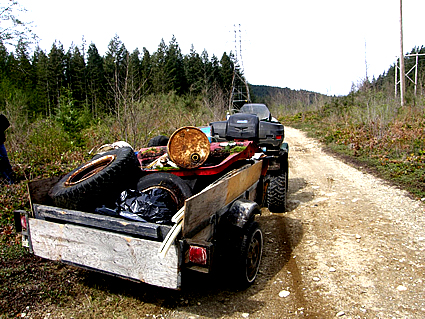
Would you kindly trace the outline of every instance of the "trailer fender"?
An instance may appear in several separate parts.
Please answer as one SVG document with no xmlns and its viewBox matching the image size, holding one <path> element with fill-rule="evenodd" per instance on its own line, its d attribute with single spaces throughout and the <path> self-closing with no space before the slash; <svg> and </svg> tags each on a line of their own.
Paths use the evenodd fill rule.
<svg viewBox="0 0 425 319">
<path fill-rule="evenodd" d="M 252 219 L 255 214 L 261 214 L 261 210 L 259 205 L 255 202 L 245 199 L 238 199 L 232 204 L 229 210 L 228 220 L 231 224 L 236 226 L 242 228 Z"/>
</svg>

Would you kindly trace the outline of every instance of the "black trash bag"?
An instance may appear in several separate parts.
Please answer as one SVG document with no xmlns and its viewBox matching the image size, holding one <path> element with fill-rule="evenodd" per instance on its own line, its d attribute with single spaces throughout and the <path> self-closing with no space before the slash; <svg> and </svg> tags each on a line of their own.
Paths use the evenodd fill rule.
<svg viewBox="0 0 425 319">
<path fill-rule="evenodd" d="M 117 207 L 116 209 L 122 217 L 140 221 L 139 218 L 149 222 L 159 224 L 172 225 L 171 218 L 177 211 L 177 205 L 169 191 L 161 188 L 153 188 L 142 192 L 135 190 L 127 190 L 122 192 L 116 203 Z M 131 215 L 133 214 L 137 215 L 137 217 Z"/>
<path fill-rule="evenodd" d="M 104 205 L 102 205 L 102 207 L 97 208 L 96 207 L 95 212 L 101 214 L 116 217 L 122 217 L 130 220 L 142 222 L 147 222 L 147 221 L 140 217 L 138 215 L 131 212 L 125 211 L 119 211 L 119 209 L 118 208 L 114 209 L 108 208 Z"/>
</svg>

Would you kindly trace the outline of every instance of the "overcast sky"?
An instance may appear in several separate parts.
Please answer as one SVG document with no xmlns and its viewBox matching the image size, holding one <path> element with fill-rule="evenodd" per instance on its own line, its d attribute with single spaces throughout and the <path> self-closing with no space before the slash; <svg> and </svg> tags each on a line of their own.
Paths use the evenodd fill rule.
<svg viewBox="0 0 425 319">
<path fill-rule="evenodd" d="M 243 64 L 246 79 L 252 84 L 302 89 L 332 95 L 345 95 L 349 93 L 352 83 L 356 84 L 366 77 L 366 63 L 368 77 L 377 76 L 388 70 L 400 54 L 399 10 L 401 0 L 322 0 L 238 1 L 164 0 L 160 1 L 130 0 L 111 1 L 107 0 L 18 0 L 28 11 L 25 15 L 25 21 L 34 21 L 33 29 L 40 39 L 40 47 L 48 53 L 55 40 L 61 41 L 66 52 L 72 43 L 81 47 L 83 36 L 88 46 L 92 41 L 102 55 L 106 52 L 109 41 L 117 34 L 130 53 L 137 47 L 141 50 L 145 46 L 151 54 L 156 51 L 161 40 L 168 44 L 174 34 L 183 54 L 188 54 L 192 45 L 199 54 L 205 49 L 210 57 L 214 54 L 220 59 L 224 52 L 236 51 Z M 413 47 L 425 45 L 425 34 L 423 24 L 425 0 L 403 0 L 404 52 L 410 51 Z"/>
</svg>

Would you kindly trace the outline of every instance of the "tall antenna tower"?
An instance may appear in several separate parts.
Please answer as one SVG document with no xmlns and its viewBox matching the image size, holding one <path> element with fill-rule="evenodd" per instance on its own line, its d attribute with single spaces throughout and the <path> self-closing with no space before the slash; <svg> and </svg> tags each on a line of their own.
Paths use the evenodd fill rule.
<svg viewBox="0 0 425 319">
<path fill-rule="evenodd" d="M 231 94 L 229 102 L 229 109 L 239 109 L 243 104 L 251 102 L 250 94 L 248 84 L 246 80 L 243 75 L 244 74 L 244 70 L 242 58 L 242 48 L 241 31 L 240 29 L 241 25 L 239 24 L 239 58 L 238 60 L 238 39 L 237 34 L 236 25 L 234 25 L 235 41 L 235 60 L 233 65 L 232 88 Z M 239 59 L 240 59 L 241 64 L 239 66 Z"/>
</svg>

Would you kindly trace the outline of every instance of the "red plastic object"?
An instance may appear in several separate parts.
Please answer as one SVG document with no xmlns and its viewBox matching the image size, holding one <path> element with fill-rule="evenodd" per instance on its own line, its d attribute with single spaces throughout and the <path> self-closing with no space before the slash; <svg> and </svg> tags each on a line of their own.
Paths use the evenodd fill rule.
<svg viewBox="0 0 425 319">
<path fill-rule="evenodd" d="M 252 158 L 255 153 L 260 151 L 259 147 L 252 141 L 245 141 L 241 142 L 237 142 L 234 146 L 232 143 L 227 143 L 232 147 L 236 146 L 245 148 L 239 152 L 231 153 L 215 165 L 208 165 L 208 160 L 203 166 L 192 169 L 181 169 L 183 168 L 176 169 L 168 168 L 167 172 L 171 173 L 177 176 L 190 176 L 197 175 L 202 176 L 219 174 L 231 165 L 237 161 Z M 138 153 L 138 158 L 143 170 L 147 173 L 159 171 L 155 169 L 144 170 L 143 168 L 146 158 L 145 154 L 149 154 L 149 160 L 152 160 L 152 153 L 163 154 L 164 148 L 160 146 L 158 147 L 140 149 Z M 225 147 L 223 143 L 211 143 L 210 148 L 210 156 L 218 152 L 225 150 Z"/>
</svg>

